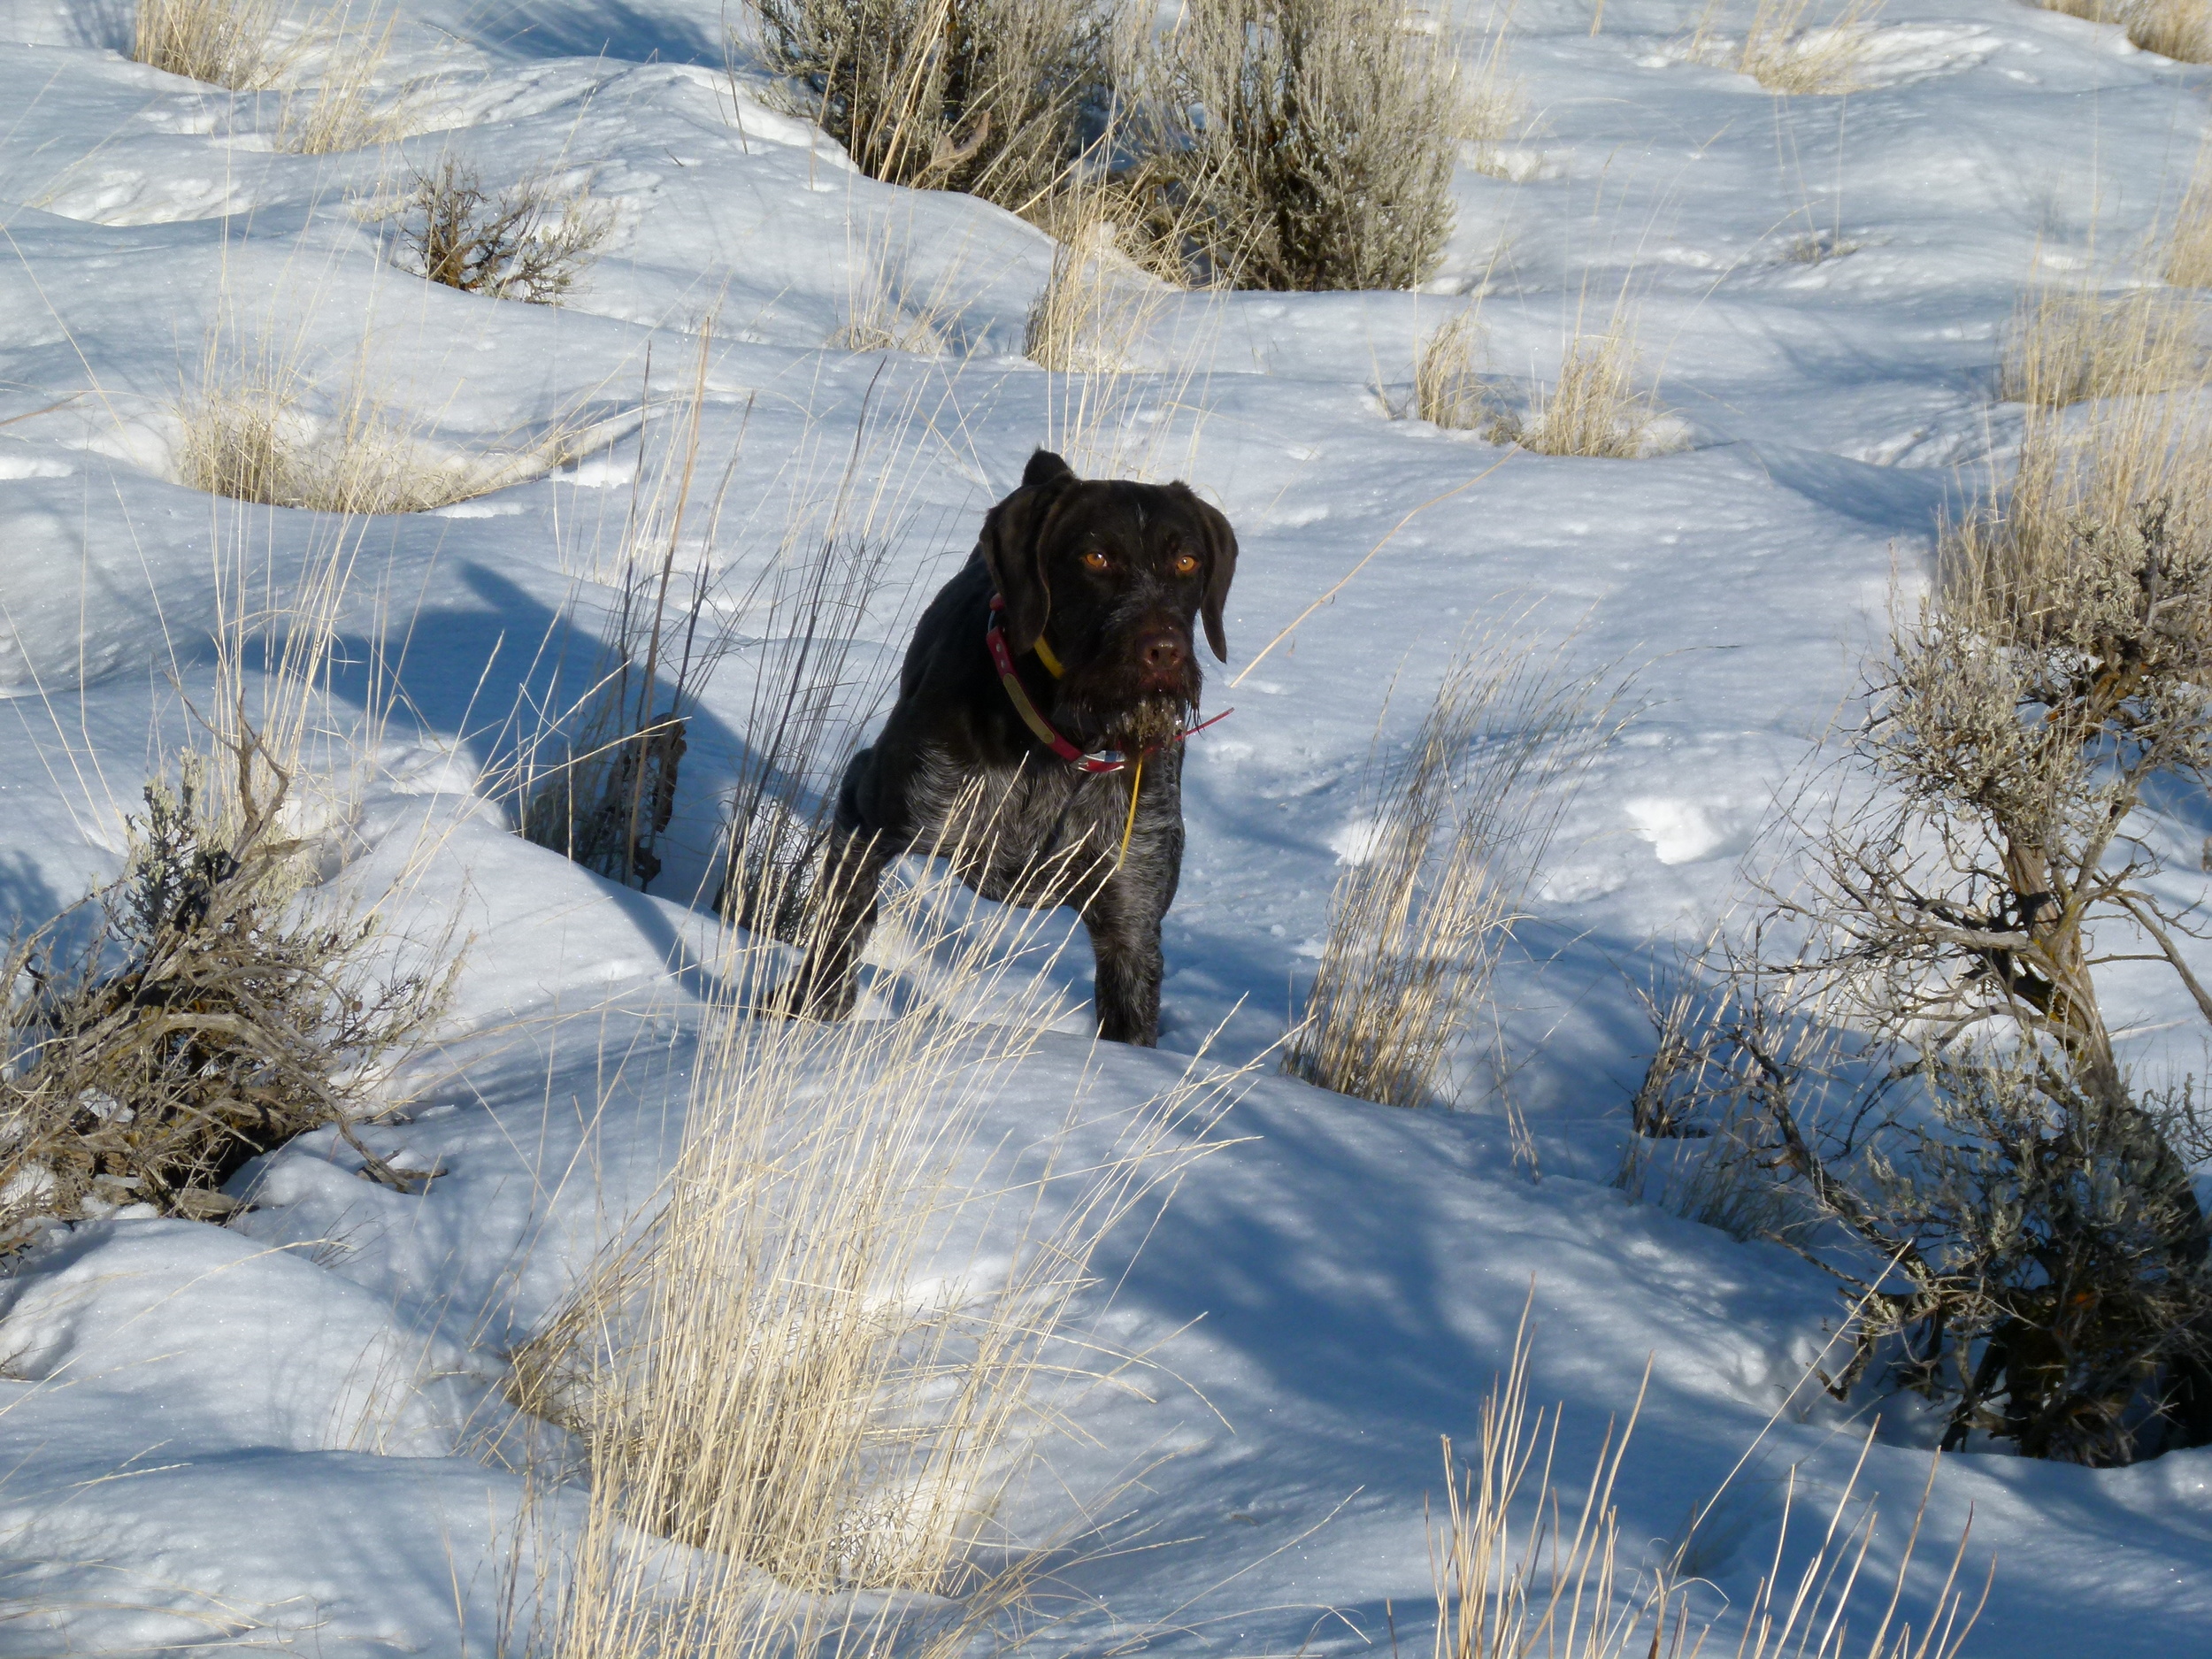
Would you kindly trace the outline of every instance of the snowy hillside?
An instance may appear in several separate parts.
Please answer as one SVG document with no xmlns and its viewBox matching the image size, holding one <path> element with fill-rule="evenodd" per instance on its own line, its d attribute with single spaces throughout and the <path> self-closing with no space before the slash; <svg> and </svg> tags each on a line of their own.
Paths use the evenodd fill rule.
<svg viewBox="0 0 2212 1659">
<path fill-rule="evenodd" d="M 1850 96 L 1780 96 L 1691 47 L 1696 0 L 1520 0 L 1505 67 L 1526 89 L 1516 136 L 1463 146 L 1445 265 L 1422 292 L 1160 294 L 1107 392 L 1023 356 L 1053 241 L 993 205 L 864 178 L 726 37 L 720 0 L 404 0 L 374 83 L 405 135 L 322 155 L 284 148 L 280 96 L 231 93 L 131 62 L 126 4 L 0 0 L 0 902 L 30 926 L 121 872 L 143 784 L 195 737 L 242 559 L 271 603 L 327 560 L 333 515 L 246 505 L 190 488 L 180 412 L 219 362 L 271 364 L 311 430 L 373 415 L 472 488 L 448 506 L 355 520 L 336 653 L 342 703 L 383 710 L 369 752 L 303 804 L 329 884 L 396 900 L 389 925 L 419 949 L 466 941 L 448 1031 L 404 1113 L 361 1134 L 415 1189 L 363 1180 L 360 1152 L 321 1130 L 235 1178 L 252 1206 L 222 1226 L 123 1212 L 59 1231 L 0 1278 L 0 1653 L 145 1652 L 200 1643 L 327 1655 L 488 1653 L 511 1635 L 518 1560 L 575 1537 L 581 1499 L 482 1448 L 508 1361 L 664 1174 L 677 1142 L 714 960 L 718 813 L 744 764 L 767 612 L 744 612 L 694 716 L 662 872 L 642 895 L 516 836 L 490 779 L 558 662 L 572 687 L 595 653 L 625 529 L 695 442 L 695 510 L 666 534 L 733 595 L 832 521 L 883 550 L 853 669 L 877 677 L 1041 443 L 1087 470 L 1186 478 L 1234 523 L 1242 551 L 1206 709 L 1237 711 L 1190 746 L 1186 870 L 1167 926 L 1161 1053 L 1093 1044 L 1082 941 L 1045 968 L 1052 1027 L 976 1108 L 975 1156 L 1020 1161 L 1068 1118 L 1063 1166 L 1110 1158 L 1125 1115 L 1203 1064 L 1261 1062 L 1163 1210 L 1149 1203 L 1103 1241 L 1077 1324 L 1133 1363 L 1113 1385 L 1067 1388 L 998 1518 L 1016 1538 L 1065 1534 L 1079 1510 L 1115 1525 L 1059 1574 L 1055 1652 L 1377 1653 L 1429 1643 L 1440 1434 L 1466 1448 L 1533 1286 L 1533 1402 L 1562 1404 L 1558 1467 L 1570 1494 L 1651 1371 L 1617 1492 L 1624 1569 L 1659 1563 L 1726 1479 L 1688 1555 L 1729 1652 L 1788 1502 L 1801 1563 L 1856 1464 L 1870 1422 L 1803 1380 L 1843 1310 L 1832 1280 L 1797 1256 L 1631 1202 L 1612 1184 L 1653 1036 L 1637 992 L 1727 913 L 1902 595 L 1924 587 L 1938 525 L 2012 456 L 2023 411 L 1997 398 L 2002 335 L 2029 280 L 2141 270 L 2207 136 L 2212 72 L 2136 50 L 2119 29 L 2008 0 L 1888 0 Z M 1403 743 L 1460 641 L 1510 625 L 1624 693 L 1629 717 L 1572 800 L 1501 979 L 1509 1081 L 1463 1066 L 1459 1110 L 1392 1110 L 1276 1076 L 1272 1049 L 1311 977 L 1372 741 Z M 1974 1451 L 1941 1463 L 1903 1602 L 1919 1618 L 1971 1513 L 1964 1578 L 1996 1571 L 1969 1654 L 2126 1657 L 2193 1651 L 2212 1630 L 2212 1448 L 2101 1471 Z M 1484 372 L 1501 408 L 1525 408 L 1579 340 L 1624 326 L 1663 414 L 1637 459 L 1545 456 L 1403 416 L 1422 341 L 1479 298 Z M 456 292 L 404 270 L 396 211 L 410 175 L 445 158 L 580 200 L 606 235 L 558 306 Z M 1853 1500 L 1878 1499 L 1870 1634 L 1930 1471 L 1924 1424 L 1878 1431 Z M 2130 1061 L 2202 1070 L 2201 1022 L 2170 976 L 2128 965 L 2117 1018 Z M 2189 901 L 2212 806 L 2178 790 L 2152 826 Z M 875 976 L 872 1012 L 903 1007 L 913 964 Z M 1732 0 L 1703 29 L 1740 39 L 1751 7 Z M 1471 59 L 1491 14 L 1462 0 Z"/>
</svg>

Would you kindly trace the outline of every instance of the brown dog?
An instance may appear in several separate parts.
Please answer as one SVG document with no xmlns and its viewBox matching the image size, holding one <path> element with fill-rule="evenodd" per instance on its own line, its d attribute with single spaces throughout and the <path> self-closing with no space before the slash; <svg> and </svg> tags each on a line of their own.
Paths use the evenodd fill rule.
<svg viewBox="0 0 2212 1659">
<path fill-rule="evenodd" d="M 894 856 L 934 847 L 949 852 L 960 878 L 986 898 L 1037 907 L 1069 902 L 1078 909 L 1095 950 L 1095 1012 L 1104 1038 L 1149 1046 L 1156 1041 L 1162 973 L 1161 921 L 1178 887 L 1184 838 L 1180 805 L 1181 739 L 1198 706 L 1202 680 L 1192 631 L 1200 618 L 1214 656 L 1227 660 L 1222 615 L 1238 551 L 1228 521 L 1184 486 L 1079 480 L 1057 455 L 1037 450 L 1015 492 L 987 512 L 976 551 L 919 618 L 902 672 L 899 696 L 876 743 L 855 756 L 843 779 L 820 882 L 813 949 L 776 1000 L 780 1010 L 835 1019 L 851 1010 L 856 960 L 874 924 L 879 873 Z M 947 818 L 979 783 L 976 831 L 964 835 Z"/>
</svg>

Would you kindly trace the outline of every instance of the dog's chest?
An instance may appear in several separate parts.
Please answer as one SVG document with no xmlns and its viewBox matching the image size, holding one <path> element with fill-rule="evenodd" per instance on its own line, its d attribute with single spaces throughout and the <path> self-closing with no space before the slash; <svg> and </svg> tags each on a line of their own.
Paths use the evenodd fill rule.
<svg viewBox="0 0 2212 1659">
<path fill-rule="evenodd" d="M 942 752 L 930 752 L 910 775 L 908 797 L 912 850 L 950 858 L 962 879 L 988 899 L 1029 903 L 1061 902 L 1115 861 L 1129 813 L 1133 777 L 1127 772 L 1083 774 L 1056 760 L 1010 766 L 964 767 Z M 1149 809 L 1155 790 L 1145 790 Z"/>
</svg>

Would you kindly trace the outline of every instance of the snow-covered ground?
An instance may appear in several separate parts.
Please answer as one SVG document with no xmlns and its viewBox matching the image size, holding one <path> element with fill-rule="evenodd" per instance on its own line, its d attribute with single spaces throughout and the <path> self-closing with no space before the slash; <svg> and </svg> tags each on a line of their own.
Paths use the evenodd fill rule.
<svg viewBox="0 0 2212 1659">
<path fill-rule="evenodd" d="M 1463 166 L 1443 273 L 1423 294 L 1187 296 L 1156 319 L 1127 421 L 1087 431 L 1064 388 L 1019 355 L 1052 244 L 1010 215 L 858 177 L 739 61 L 717 0 L 402 1 L 387 88 L 415 86 L 395 148 L 303 157 L 274 149 L 279 108 L 127 62 L 128 6 L 0 0 L 0 901 L 41 920 L 119 869 L 149 755 L 185 733 L 178 687 L 204 695 L 216 567 L 247 527 L 281 585 L 330 533 L 315 515 L 217 504 L 178 481 L 176 407 L 211 349 L 265 350 L 297 367 L 310 414 L 367 397 L 458 455 L 606 422 L 602 446 L 553 474 L 432 513 L 378 520 L 361 539 L 345 651 L 396 664 L 404 696 L 342 840 L 372 886 L 431 848 L 410 889 L 471 940 L 442 1079 L 371 1142 L 404 1167 L 447 1171 L 415 1196 L 357 1179 L 358 1159 L 312 1135 L 256 1171 L 257 1208 L 227 1228 L 127 1217 L 86 1225 L 0 1280 L 0 1651 L 136 1650 L 230 1639 L 300 1653 L 481 1652 L 491 1643 L 521 1478 L 464 1455 L 501 1354 L 666 1165 L 695 1010 L 717 792 L 743 752 L 744 655 L 726 664 L 693 725 L 674 853 L 654 897 L 614 888 L 465 808 L 517 695 L 580 613 L 588 629 L 636 474 L 641 402 L 665 410 L 704 373 L 699 438 L 731 592 L 836 496 L 850 457 L 868 531 L 891 548 L 862 655 L 895 654 L 922 598 L 1041 442 L 1188 479 L 1231 516 L 1243 548 L 1228 613 L 1232 662 L 1209 693 L 1238 713 L 1194 747 L 1182 895 L 1169 918 L 1163 1054 L 1093 1050 L 1087 951 L 1054 969 L 1067 1014 L 987 1113 L 983 1142 L 1057 1121 L 1080 1087 L 1102 1112 L 1145 1098 L 1225 1020 L 1217 1055 L 1264 1050 L 1309 974 L 1375 726 L 1409 731 L 1456 641 L 1525 611 L 1578 669 L 1632 671 L 1638 714 L 1599 760 L 1539 880 L 1527 959 L 1506 973 L 1512 1084 L 1538 1151 L 1517 1166 L 1494 1096 L 1394 1112 L 1262 1076 L 1150 1233 L 1110 1239 L 1104 1333 L 1156 1364 L 1141 1394 L 1101 1390 L 1045 1486 L 1115 1500 L 1155 1547 L 1070 1570 L 1094 1601 L 1055 1641 L 1185 1651 L 1354 1652 L 1426 1641 L 1438 1434 L 1468 1442 L 1532 1282 L 1539 1331 L 1533 1395 L 1563 1402 L 1563 1467 L 1576 1477 L 1654 1366 L 1620 1503 L 1636 1560 L 1675 1539 L 1799 1382 L 1838 1312 L 1830 1282 L 1783 1252 L 1631 1205 L 1609 1185 L 1649 1037 L 1632 990 L 1739 891 L 1740 862 L 1854 683 L 1893 595 L 1921 580 L 1939 514 L 2003 461 L 2019 411 L 1994 403 L 1995 358 L 2020 286 L 2036 274 L 2125 271 L 2186 186 L 2212 75 L 2131 48 L 2118 30 L 2004 0 L 1892 0 L 1850 98 L 1777 97 L 1688 59 L 1693 0 L 1611 0 L 1598 27 L 1578 0 L 1520 0 L 1509 72 L 1528 84 L 1508 180 Z M 2079 1656 L 2190 1651 L 2212 1630 L 2212 1450 L 2088 1472 L 1990 1455 L 1947 1460 L 1907 1601 L 1924 1604 L 1968 1510 L 1997 1585 L 1969 1651 Z M 1638 461 L 1544 458 L 1394 418 L 1417 345 L 1486 276 L 1488 365 L 1509 388 L 1544 381 L 1621 299 L 1683 446 Z M 606 251 L 559 309 L 477 298 L 395 269 L 372 205 L 451 151 L 494 180 L 588 180 L 617 217 Z M 1841 1486 L 1863 1427 L 1802 1389 L 1760 1443 L 1694 1558 L 1740 1603 L 1770 1548 L 1786 1471 L 1816 1497 Z M 944 354 L 853 353 L 824 343 L 878 287 L 948 319 Z M 2136 1058 L 2201 1062 L 2179 993 L 2148 976 L 2122 988 Z M 1869 1455 L 1885 1517 L 1870 1560 L 1893 1562 L 1929 1455 L 1902 1431 Z M 1388 535 L 1358 576 L 1225 695 L 1257 651 Z M 2177 848 L 2212 833 L 2212 808 L 2177 799 L 2155 832 Z"/>
</svg>

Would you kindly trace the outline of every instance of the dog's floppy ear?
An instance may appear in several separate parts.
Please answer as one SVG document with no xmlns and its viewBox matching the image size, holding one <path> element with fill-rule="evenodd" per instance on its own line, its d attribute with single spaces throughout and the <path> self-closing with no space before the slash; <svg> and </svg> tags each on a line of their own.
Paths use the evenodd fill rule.
<svg viewBox="0 0 2212 1659">
<path fill-rule="evenodd" d="M 1027 464 L 1021 481 L 1024 487 L 1037 487 L 1064 479 L 1073 480 L 1075 476 L 1064 459 L 1056 453 L 1040 448 L 1033 452 Z"/>
<path fill-rule="evenodd" d="M 1027 465 L 1021 487 L 987 512 L 978 547 L 1004 605 L 1002 626 L 1010 651 L 1018 656 L 1032 648 L 1042 633 L 1050 612 L 1050 594 L 1041 556 L 1041 530 L 1050 511 L 1066 488 L 1079 481 L 1060 457 L 1039 449 Z"/>
<path fill-rule="evenodd" d="M 1187 500 L 1202 532 L 1206 554 L 1205 583 L 1202 598 L 1201 611 L 1208 642 L 1217 660 L 1228 661 L 1223 610 L 1234 574 L 1239 546 L 1233 531 L 1225 515 L 1202 500 L 1184 484 L 1179 482 L 1172 487 Z"/>
</svg>

